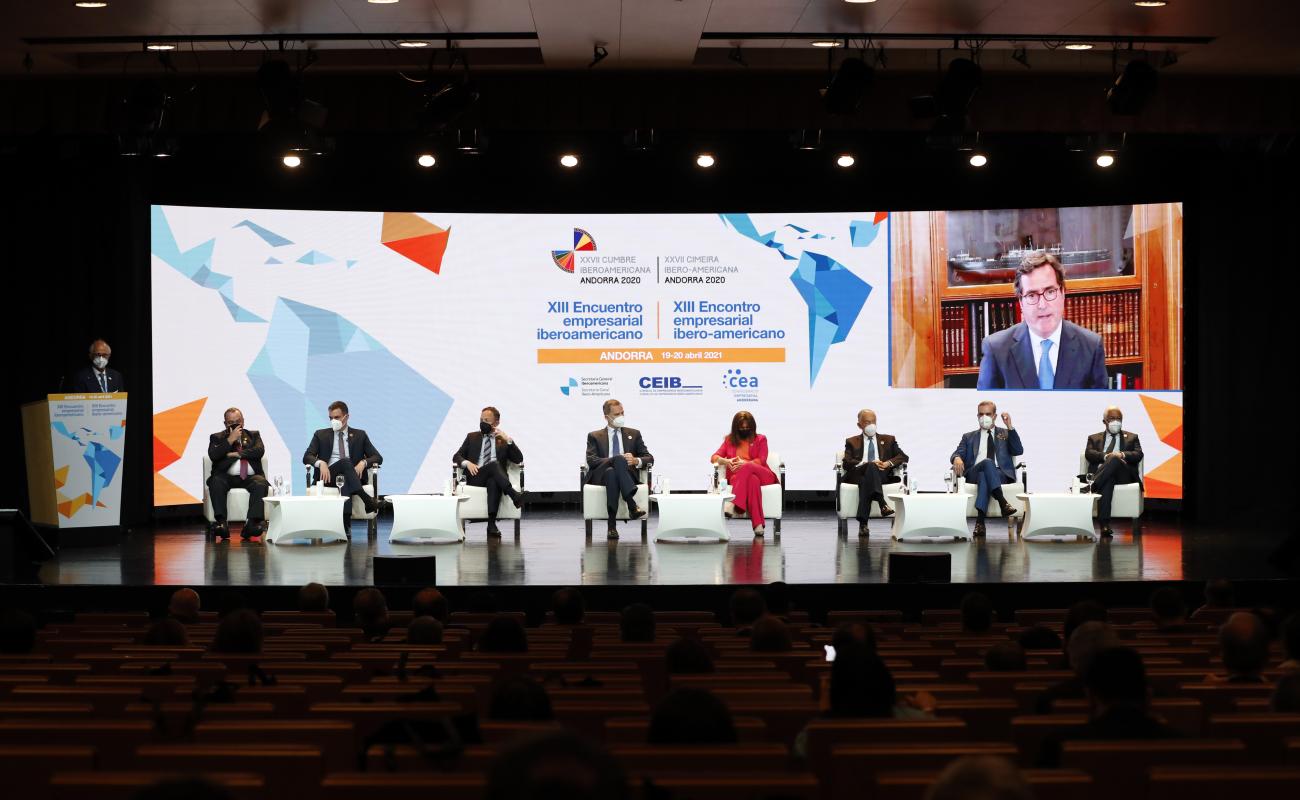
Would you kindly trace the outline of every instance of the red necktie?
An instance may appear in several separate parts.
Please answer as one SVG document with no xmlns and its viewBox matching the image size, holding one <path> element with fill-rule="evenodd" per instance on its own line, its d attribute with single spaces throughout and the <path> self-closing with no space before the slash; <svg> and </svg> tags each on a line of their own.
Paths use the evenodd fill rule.
<svg viewBox="0 0 1300 800">
<path fill-rule="evenodd" d="M 241 454 L 240 461 L 240 476 L 241 480 L 246 480 L 248 477 L 248 461 L 242 458 L 242 435 L 240 439 L 236 444 L 236 451 Z"/>
</svg>

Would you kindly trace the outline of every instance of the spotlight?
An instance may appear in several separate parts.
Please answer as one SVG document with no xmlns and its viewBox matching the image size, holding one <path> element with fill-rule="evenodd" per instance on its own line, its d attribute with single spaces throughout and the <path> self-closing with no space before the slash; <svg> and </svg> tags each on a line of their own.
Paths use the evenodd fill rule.
<svg viewBox="0 0 1300 800">
<path fill-rule="evenodd" d="M 573 168 L 577 166 L 579 162 L 578 156 L 570 153 L 566 153 L 561 156 L 559 160 L 561 165 L 566 168 Z"/>
<path fill-rule="evenodd" d="M 297 168 L 302 164 L 301 156 L 291 153 L 284 155 L 281 160 L 284 166 L 292 169 Z"/>
<path fill-rule="evenodd" d="M 629 151 L 638 152 L 650 152 L 655 148 L 656 142 L 655 130 L 652 127 L 647 129 L 634 129 L 628 133 L 623 138 L 623 144 Z"/>
<path fill-rule="evenodd" d="M 1135 115 L 1139 113 L 1156 90 L 1157 78 L 1157 71 L 1146 60 L 1135 60 L 1129 62 L 1107 91 L 1106 100 L 1111 112 L 1120 115 Z"/>
<path fill-rule="evenodd" d="M 1095 161 L 1096 165 L 1101 168 L 1108 168 L 1114 165 L 1116 161 L 1116 159 L 1113 153 L 1108 151 L 1104 151 L 1097 155 Z"/>
<path fill-rule="evenodd" d="M 398 0 L 368 0 L 369 3 L 374 4 L 394 4 L 400 1 Z"/>
<path fill-rule="evenodd" d="M 855 163 L 855 158 L 849 154 L 840 154 L 836 160 L 836 163 L 839 167 L 846 168 L 852 167 Z"/>
<path fill-rule="evenodd" d="M 945 127 L 963 128 L 967 111 L 982 83 L 982 69 L 973 61 L 964 57 L 951 60 L 947 70 L 932 94 L 911 98 L 912 113 L 919 118 L 939 117 Z"/>
<path fill-rule="evenodd" d="M 839 40 L 815 40 L 810 42 L 811 46 L 819 48 L 835 48 L 843 46 L 843 42 Z"/>
<path fill-rule="evenodd" d="M 1134 5 L 1143 8 L 1157 8 L 1166 6 L 1168 4 L 1167 0 L 1134 0 Z"/>
<path fill-rule="evenodd" d="M 423 48 L 428 46 L 429 42 L 421 40 L 402 40 L 397 42 L 398 46 L 404 48 Z"/>
<path fill-rule="evenodd" d="M 146 49 L 152 51 L 167 51 L 176 49 L 176 45 L 172 43 L 160 42 L 150 42 L 145 45 Z"/>
<path fill-rule="evenodd" d="M 421 153 L 417 158 L 417 164 L 422 167 L 427 168 L 433 167 L 436 163 L 436 159 L 434 155 L 430 153 Z"/>
<path fill-rule="evenodd" d="M 696 164 L 702 168 L 710 168 L 714 166 L 716 162 L 714 156 L 708 153 L 702 153 L 696 156 Z"/>
<path fill-rule="evenodd" d="M 455 149 L 459 152 L 466 155 L 480 155 L 487 144 L 486 137 L 481 137 L 477 129 L 458 129 L 456 133 L 456 142 Z"/>
<path fill-rule="evenodd" d="M 798 132 L 791 135 L 790 140 L 795 149 L 803 151 L 813 151 L 820 150 L 822 146 L 822 131 L 818 129 L 811 131 L 807 129 L 802 129 Z"/>
<path fill-rule="evenodd" d="M 733 45 L 732 49 L 728 52 L 728 60 L 729 60 L 743 67 L 747 67 L 748 65 L 743 56 L 741 47 L 738 43 Z"/>
<path fill-rule="evenodd" d="M 79 8 L 85 8 L 89 9 L 100 8 L 108 7 L 108 2 L 93 2 L 89 0 L 82 0 L 75 2 L 75 6 Z"/>
<path fill-rule="evenodd" d="M 989 159 L 984 153 L 977 151 L 970 155 L 969 159 L 969 163 L 972 167 L 981 168 L 987 164 Z"/>
<path fill-rule="evenodd" d="M 593 60 L 588 64 L 588 68 L 594 67 L 608 56 L 608 51 L 604 42 L 598 42 L 593 45 Z"/>
<path fill-rule="evenodd" d="M 822 94 L 824 105 L 829 114 L 849 115 L 857 112 L 864 96 L 871 85 L 875 71 L 860 58 L 846 58 L 841 63 L 837 71 Z"/>
<path fill-rule="evenodd" d="M 1011 57 L 1012 59 L 1026 68 L 1031 68 L 1027 54 L 1027 47 L 1023 46 L 1020 46 L 1013 49 Z"/>
<path fill-rule="evenodd" d="M 1066 50 L 1083 51 L 1094 49 L 1092 43 L 1079 42 L 1075 42 L 1064 45 Z"/>
<path fill-rule="evenodd" d="M 876 0 L 845 0 L 846 3 L 855 4 L 865 4 L 872 3 L 876 2 Z"/>
</svg>

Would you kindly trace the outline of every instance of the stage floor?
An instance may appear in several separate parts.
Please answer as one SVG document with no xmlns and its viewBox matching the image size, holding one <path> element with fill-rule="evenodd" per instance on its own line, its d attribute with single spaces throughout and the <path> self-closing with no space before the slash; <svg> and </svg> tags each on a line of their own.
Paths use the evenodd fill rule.
<svg viewBox="0 0 1300 800">
<path fill-rule="evenodd" d="M 552 586 L 725 585 L 783 581 L 793 584 L 875 584 L 887 581 L 886 564 L 890 551 L 946 551 L 952 554 L 952 583 L 1069 583 L 1103 581 L 1201 581 L 1209 578 L 1264 579 L 1283 577 L 1266 559 L 1285 534 L 1259 531 L 1247 536 L 1226 531 L 1184 530 L 1175 520 L 1147 519 L 1136 537 L 1124 521 L 1111 542 L 1026 542 L 1009 539 L 1006 524 L 992 519 L 986 540 L 939 544 L 904 544 L 891 541 L 888 521 L 873 521 L 872 536 L 861 540 L 853 523 L 846 538 L 838 538 L 832 511 L 791 511 L 783 521 L 781 539 L 754 540 L 745 521 L 729 522 L 732 541 L 724 544 L 658 544 L 640 539 L 638 524 L 622 523 L 622 539 L 608 543 L 602 525 L 595 525 L 593 541 L 586 542 L 582 523 L 573 511 L 530 511 L 517 540 L 507 526 L 502 540 L 486 541 L 484 523 L 470 524 L 466 543 L 446 545 L 389 545 L 389 518 L 381 519 L 377 537 L 368 541 L 364 524 L 355 523 L 350 544 L 274 547 L 240 540 L 217 544 L 206 541 L 201 524 L 166 524 L 129 534 L 116 547 L 67 548 L 40 569 L 43 585 L 190 586 L 298 586 L 310 581 L 339 586 L 372 584 L 372 556 L 391 554 L 435 554 L 438 586 Z"/>
</svg>

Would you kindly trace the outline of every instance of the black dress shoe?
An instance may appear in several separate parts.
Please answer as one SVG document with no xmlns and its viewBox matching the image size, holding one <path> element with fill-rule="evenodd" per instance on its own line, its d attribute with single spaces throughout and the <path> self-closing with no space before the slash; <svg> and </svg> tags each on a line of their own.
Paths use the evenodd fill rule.
<svg viewBox="0 0 1300 800">
<path fill-rule="evenodd" d="M 489 521 L 486 530 L 487 535 L 491 537 L 501 537 L 501 532 L 495 521 Z"/>
<path fill-rule="evenodd" d="M 1113 530 L 1108 522 L 1102 522 L 1101 527 L 1100 534 L 1102 538 L 1107 539 L 1113 538 Z"/>
<path fill-rule="evenodd" d="M 977 520 L 974 526 L 972 536 L 976 538 L 984 538 L 986 535 L 986 525 L 984 520 Z"/>
<path fill-rule="evenodd" d="M 617 529 L 614 525 L 611 525 L 608 530 L 607 535 L 607 540 L 619 540 L 619 533 Z"/>
<path fill-rule="evenodd" d="M 527 494 L 525 491 L 520 491 L 514 493 L 510 498 L 516 508 L 522 508 Z"/>
<path fill-rule="evenodd" d="M 208 530 L 209 535 L 214 541 L 218 541 L 224 538 L 228 540 L 229 536 L 229 532 L 227 524 L 223 521 L 217 521 L 210 524 Z"/>
<path fill-rule="evenodd" d="M 647 515 L 647 511 L 631 503 L 628 503 L 629 519 L 634 520 L 639 520 Z"/>
<path fill-rule="evenodd" d="M 368 494 L 363 491 L 354 496 L 360 497 L 364 508 L 367 513 L 375 513 L 378 507 L 375 500 Z"/>
<path fill-rule="evenodd" d="M 241 540 L 247 541 L 255 537 L 261 536 L 265 531 L 265 521 L 253 521 L 246 522 L 241 531 Z"/>
<path fill-rule="evenodd" d="M 881 518 L 888 518 L 893 516 L 895 512 L 893 508 L 887 506 L 882 503 L 880 507 Z"/>
<path fill-rule="evenodd" d="M 1000 513 L 1003 518 L 1009 518 L 1017 514 L 1018 510 L 1008 502 L 1003 500 L 999 501 Z"/>
<path fill-rule="evenodd" d="M 868 538 L 869 534 L 868 523 L 864 521 L 859 521 L 859 532 L 858 534 L 860 538 Z"/>
</svg>

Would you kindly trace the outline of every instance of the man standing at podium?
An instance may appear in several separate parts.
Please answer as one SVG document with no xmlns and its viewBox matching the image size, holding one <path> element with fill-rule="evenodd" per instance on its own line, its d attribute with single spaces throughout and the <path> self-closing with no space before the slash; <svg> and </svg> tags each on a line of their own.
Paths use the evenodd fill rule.
<svg viewBox="0 0 1300 800">
<path fill-rule="evenodd" d="M 224 416 L 224 429 L 210 436 L 208 456 L 213 466 L 208 484 L 214 519 L 208 533 L 214 538 L 230 538 L 227 523 L 227 492 L 233 488 L 245 489 L 249 495 L 247 520 L 241 532 L 241 539 L 246 540 L 265 533 L 264 498 L 268 495 L 269 485 L 263 472 L 262 464 L 265 448 L 258 431 L 244 429 L 243 411 L 233 407 L 226 410 Z"/>
<path fill-rule="evenodd" d="M 453 464 L 461 466 L 467 473 L 466 484 L 486 488 L 488 509 L 487 536 L 497 537 L 501 535 L 496 520 L 502 495 L 508 496 L 517 508 L 522 506 L 523 497 L 510 483 L 507 473 L 507 463 L 521 464 L 523 460 L 521 452 L 510 435 L 498 428 L 500 413 L 495 407 L 489 406 L 482 409 L 479 430 L 470 432 L 460 448 L 453 456 Z"/>
<path fill-rule="evenodd" d="M 990 498 L 998 501 L 1002 518 L 1009 518 L 1018 512 L 1006 499 L 1001 486 L 1015 481 L 1014 457 L 1023 455 L 1023 448 L 1018 432 L 1013 428 L 1009 413 L 1004 411 L 1000 416 L 1006 428 L 995 427 L 996 405 L 990 401 L 982 401 L 977 406 L 978 429 L 964 434 L 950 459 L 956 477 L 977 485 L 976 505 L 977 517 L 972 536 L 983 538 L 986 532 L 986 514 Z"/>
<path fill-rule="evenodd" d="M 1099 495 L 1097 516 L 1103 538 L 1112 538 L 1113 532 L 1110 526 L 1111 505 L 1115 486 L 1142 482 L 1137 467 L 1144 457 L 1137 434 L 1122 430 L 1123 413 L 1117 406 L 1111 406 L 1105 410 L 1103 418 L 1104 430 L 1089 436 L 1086 443 L 1085 458 L 1093 475 L 1091 492 Z"/>
<path fill-rule="evenodd" d="M 125 391 L 124 379 L 120 372 L 107 366 L 111 355 L 111 349 L 105 340 L 98 339 L 90 344 L 89 355 L 90 364 L 74 372 L 66 387 L 68 393 L 109 393 Z"/>
<path fill-rule="evenodd" d="M 371 443 L 365 431 L 348 427 L 349 409 L 344 401 L 335 401 L 328 406 L 330 426 L 316 431 L 303 457 L 303 464 L 314 465 L 322 482 L 328 486 L 335 486 L 337 476 L 343 476 L 344 482 L 340 492 L 344 497 L 359 497 L 367 513 L 373 513 L 377 507 L 375 499 L 364 491 L 362 480 L 367 466 L 382 464 L 382 457 Z M 344 506 L 345 516 L 350 520 L 351 502 Z"/>
<path fill-rule="evenodd" d="M 648 513 L 636 505 L 635 498 L 638 483 L 637 470 L 653 465 L 653 456 L 649 453 L 638 430 L 625 427 L 623 406 L 619 401 L 611 399 L 603 403 L 602 409 L 605 419 L 605 426 L 588 434 L 586 445 L 586 462 L 589 469 L 587 483 L 605 486 L 607 491 L 608 539 L 614 540 L 619 538 L 616 523 L 617 510 L 620 497 L 625 500 L 631 520 L 639 520 Z"/>
</svg>

